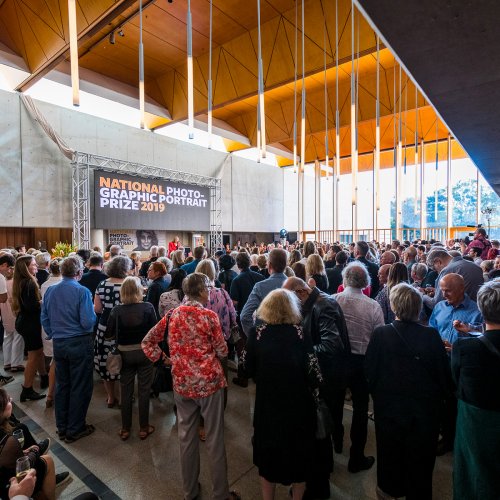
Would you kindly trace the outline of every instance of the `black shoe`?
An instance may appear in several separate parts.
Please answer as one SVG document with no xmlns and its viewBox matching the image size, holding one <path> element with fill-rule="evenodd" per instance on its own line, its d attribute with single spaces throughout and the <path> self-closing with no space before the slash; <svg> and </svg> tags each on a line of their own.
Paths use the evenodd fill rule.
<svg viewBox="0 0 500 500">
<path fill-rule="evenodd" d="M 2 387 L 7 384 L 15 380 L 13 376 L 0 376 L 0 387 Z"/>
<path fill-rule="evenodd" d="M 56 484 L 56 486 L 61 486 L 65 483 L 71 479 L 70 473 L 67 471 L 64 472 L 56 474 L 55 480 Z"/>
<path fill-rule="evenodd" d="M 39 400 L 45 398 L 46 396 L 45 394 L 41 394 L 35 391 L 34 391 L 32 387 L 28 388 L 27 388 L 23 386 L 22 391 L 20 397 L 20 402 L 24 402 L 28 400 L 34 401 L 32 400 Z"/>
<path fill-rule="evenodd" d="M 43 389 L 48 388 L 49 386 L 49 376 L 47 375 L 41 375 L 40 378 L 40 388 Z"/>
<path fill-rule="evenodd" d="M 370 469 L 375 463 L 375 458 L 372 456 L 368 456 L 363 458 L 360 460 L 356 460 L 350 459 L 348 463 L 348 471 L 351 473 L 356 473 L 361 471 Z"/>
<path fill-rule="evenodd" d="M 234 377 L 232 380 L 233 384 L 237 385 L 241 387 L 246 388 L 248 387 L 248 380 L 246 379 L 241 378 L 237 377 Z"/>
<path fill-rule="evenodd" d="M 442 456 L 449 452 L 453 452 L 453 444 L 449 444 L 442 439 L 438 442 L 436 450 L 436 456 Z"/>
<path fill-rule="evenodd" d="M 46 453 L 50 446 L 51 440 L 50 442 L 50 438 L 46 438 L 38 443 L 39 453 L 40 455 L 44 455 Z"/>
</svg>

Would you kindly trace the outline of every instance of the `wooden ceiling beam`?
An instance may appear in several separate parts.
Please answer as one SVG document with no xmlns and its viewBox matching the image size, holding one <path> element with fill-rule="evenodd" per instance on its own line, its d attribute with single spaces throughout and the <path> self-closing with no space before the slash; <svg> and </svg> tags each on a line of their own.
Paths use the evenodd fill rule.
<svg viewBox="0 0 500 500">
<path fill-rule="evenodd" d="M 116 0 L 113 6 L 108 9 L 92 22 L 83 30 L 78 35 L 78 42 L 79 44 L 85 40 L 87 40 L 98 34 L 111 23 L 117 17 L 136 3 L 136 0 Z M 59 50 L 50 57 L 27 78 L 17 86 L 16 91 L 24 92 L 45 75 L 68 57 L 69 53 L 69 39 Z M 146 0 L 144 4 L 144 8 L 154 2 L 154 0 Z M 138 13 L 134 11 L 130 17 L 134 16 Z M 101 36 L 98 41 L 102 41 L 103 37 Z"/>
</svg>

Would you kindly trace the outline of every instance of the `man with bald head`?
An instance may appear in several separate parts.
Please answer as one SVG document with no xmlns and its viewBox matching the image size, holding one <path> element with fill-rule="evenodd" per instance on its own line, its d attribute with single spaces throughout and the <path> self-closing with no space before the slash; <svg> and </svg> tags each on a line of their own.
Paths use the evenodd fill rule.
<svg viewBox="0 0 500 500">
<path fill-rule="evenodd" d="M 394 255 L 391 251 L 387 251 L 383 252 L 380 258 L 380 265 L 390 265 L 394 263 L 395 263 L 396 259 Z"/>
<path fill-rule="evenodd" d="M 461 323 L 472 324 L 481 324 L 483 319 L 476 303 L 469 298 L 465 292 L 465 282 L 463 277 L 455 272 L 444 275 L 438 283 L 444 300 L 442 300 L 436 304 L 429 320 L 429 326 L 438 330 L 447 351 L 451 354 L 452 346 L 456 339 L 463 336 L 471 336 L 475 333 L 460 333 L 455 327 Z M 437 455 L 442 455 L 449 451 L 453 450 L 453 446 L 455 435 L 457 408 L 457 401 L 454 395 L 450 395 L 445 404 L 441 433 L 443 439 L 438 443 Z"/>
<path fill-rule="evenodd" d="M 312 288 L 301 279 L 296 277 L 289 277 L 282 286 L 296 295 L 302 304 L 302 311 L 304 333 L 310 337 L 319 362 L 324 381 L 320 394 L 329 408 L 333 418 L 334 426 L 332 436 L 336 452 L 341 453 L 344 429 L 342 424 L 345 387 L 344 381 L 346 364 L 351 351 L 347 328 L 343 313 L 337 301 L 332 297 L 321 291 L 316 287 Z M 315 442 L 314 464 L 311 468 L 311 473 L 306 482 L 306 498 L 330 498 L 330 492 L 329 476 L 333 468 L 333 452 L 330 438 Z"/>
<path fill-rule="evenodd" d="M 428 324 L 437 329 L 441 336 L 448 350 L 451 350 L 451 346 L 458 337 L 460 333 L 454 328 L 453 321 L 460 321 L 464 323 L 482 323 L 482 317 L 476 303 L 469 298 L 465 292 L 465 282 L 463 277 L 456 273 L 452 273 L 444 275 L 439 282 L 439 286 L 444 300 L 438 303 L 434 308 Z"/>
<path fill-rule="evenodd" d="M 378 275 L 380 284 L 381 285 L 381 289 L 387 284 L 389 271 L 391 268 L 392 264 L 383 264 L 379 269 Z"/>
</svg>

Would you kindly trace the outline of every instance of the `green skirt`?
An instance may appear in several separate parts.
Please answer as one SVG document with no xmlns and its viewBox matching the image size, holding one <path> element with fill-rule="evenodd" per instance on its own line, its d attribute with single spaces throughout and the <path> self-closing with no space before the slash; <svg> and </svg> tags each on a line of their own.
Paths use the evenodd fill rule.
<svg viewBox="0 0 500 500">
<path fill-rule="evenodd" d="M 454 500 L 500 500 L 500 412 L 482 409 L 478 408 L 458 399 L 458 411 L 454 452 L 454 469 L 453 474 Z"/>
</svg>

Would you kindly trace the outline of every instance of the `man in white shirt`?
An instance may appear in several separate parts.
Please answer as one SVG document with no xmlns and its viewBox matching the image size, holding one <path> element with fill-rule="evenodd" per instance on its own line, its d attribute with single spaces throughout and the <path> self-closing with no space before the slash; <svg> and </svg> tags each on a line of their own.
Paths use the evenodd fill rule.
<svg viewBox="0 0 500 500">
<path fill-rule="evenodd" d="M 367 437 L 369 392 L 364 372 L 364 362 L 366 350 L 374 329 L 385 324 L 382 309 L 376 301 L 363 294 L 362 290 L 371 284 L 370 276 L 366 267 L 360 262 L 351 262 L 342 272 L 344 291 L 334 296 L 343 311 L 347 326 L 351 350 L 347 370 L 347 385 L 351 390 L 352 395 L 353 411 L 351 430 L 351 446 L 348 470 L 353 473 L 369 469 L 374 465 L 375 457 L 363 455 Z"/>
</svg>

